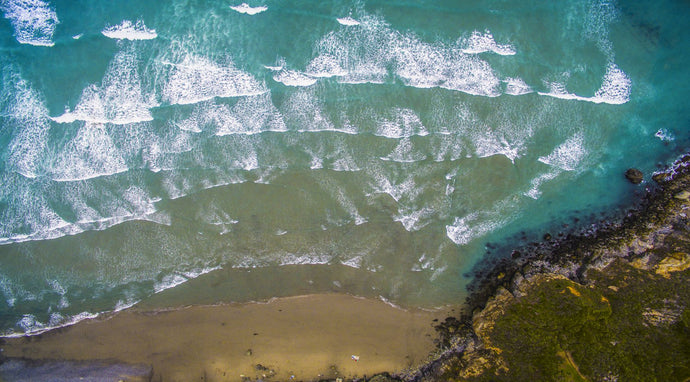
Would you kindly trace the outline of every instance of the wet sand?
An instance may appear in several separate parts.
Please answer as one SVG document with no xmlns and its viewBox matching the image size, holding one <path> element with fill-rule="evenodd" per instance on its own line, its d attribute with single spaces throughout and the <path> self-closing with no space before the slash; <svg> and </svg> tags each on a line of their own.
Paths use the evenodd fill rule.
<svg viewBox="0 0 690 382">
<path fill-rule="evenodd" d="M 269 377 L 273 380 L 316 380 L 325 378 L 370 376 L 380 372 L 397 372 L 422 364 L 434 348 L 434 319 L 441 321 L 450 314 L 450 309 L 431 311 L 398 309 L 378 300 L 365 299 L 339 294 L 322 294 L 276 299 L 269 302 L 210 306 L 197 306 L 168 311 L 144 312 L 133 309 L 117 313 L 109 317 L 83 321 L 75 325 L 32 337 L 8 338 L 3 346 L 5 356 L 35 359 L 82 360 L 116 360 L 120 362 L 151 365 L 153 369 L 153 381 L 239 381 L 246 377 L 254 379 Z M 352 356 L 360 357 L 357 362 Z"/>
</svg>

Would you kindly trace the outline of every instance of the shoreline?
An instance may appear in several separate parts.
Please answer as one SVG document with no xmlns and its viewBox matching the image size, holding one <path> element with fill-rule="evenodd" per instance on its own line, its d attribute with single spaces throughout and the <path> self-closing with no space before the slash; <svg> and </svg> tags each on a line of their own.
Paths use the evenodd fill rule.
<svg viewBox="0 0 690 382">
<path fill-rule="evenodd" d="M 319 294 L 272 299 L 266 302 L 183 307 L 178 309 L 143 311 L 132 308 L 82 321 L 76 324 L 31 336 L 4 338 L 2 345 L 3 355 L 8 360 L 31 360 L 39 364 L 47 362 L 114 362 L 132 366 L 144 364 L 150 367 L 150 380 L 179 381 L 197 380 L 214 381 L 240 381 L 248 379 L 299 380 L 316 380 L 341 378 L 356 379 L 387 372 L 398 373 L 413 369 L 430 361 L 430 355 L 436 348 L 436 331 L 434 324 L 448 316 L 458 314 L 459 307 L 449 307 L 432 311 L 417 309 L 401 309 L 383 301 L 356 297 L 343 294 Z"/>
<path fill-rule="evenodd" d="M 149 310 L 133 307 L 117 312 L 107 312 L 71 325 L 28 336 L 4 337 L 2 344 L 4 361 L 30 363 L 20 366 L 27 369 L 53 362 L 120 362 L 143 373 L 140 379 L 130 378 L 125 380 L 207 381 L 288 380 L 324 380 L 431 381 L 460 375 L 492 378 L 506 371 L 503 358 L 488 336 L 496 322 L 503 319 L 508 307 L 535 293 L 542 284 L 568 285 L 565 290 L 585 293 L 583 286 L 593 287 L 591 277 L 614 277 L 626 265 L 653 272 L 670 257 L 646 252 L 664 246 L 664 241 L 677 223 L 687 224 L 686 210 L 690 191 L 690 155 L 683 155 L 667 168 L 651 175 L 649 181 L 638 186 L 638 199 L 617 217 L 590 223 L 577 232 L 515 249 L 504 254 L 497 264 L 489 262 L 473 282 L 474 289 L 464 303 L 434 310 L 400 307 L 383 300 L 333 293 L 271 298 L 265 301 L 211 305 L 197 305 Z M 566 350 L 558 354 L 576 370 L 581 359 Z M 616 295 L 602 295 L 604 301 L 614 300 Z M 672 276 L 683 278 L 683 269 Z"/>
<path fill-rule="evenodd" d="M 438 332 L 447 347 L 437 358 L 412 373 L 398 376 L 405 381 L 465 380 L 488 381 L 532 379 L 536 374 L 547 380 L 615 380 L 655 374 L 665 380 L 687 380 L 690 370 L 687 360 L 690 334 L 690 218 L 690 154 L 683 154 L 667 167 L 651 174 L 648 182 L 630 186 L 644 187 L 626 211 L 616 217 L 590 223 L 579 231 L 554 239 L 547 233 L 542 241 L 519 247 L 507 247 L 499 261 L 485 265 L 477 272 L 465 305 L 466 312 Z M 597 365 L 602 363 L 592 351 L 598 345 L 612 357 L 600 369 Z M 583 313 L 589 318 L 574 323 L 571 317 Z M 584 350 L 574 344 L 587 344 Z M 657 349 L 648 349 L 652 345 L 662 345 Z M 580 333 L 588 333 L 589 337 L 579 337 Z"/>
</svg>

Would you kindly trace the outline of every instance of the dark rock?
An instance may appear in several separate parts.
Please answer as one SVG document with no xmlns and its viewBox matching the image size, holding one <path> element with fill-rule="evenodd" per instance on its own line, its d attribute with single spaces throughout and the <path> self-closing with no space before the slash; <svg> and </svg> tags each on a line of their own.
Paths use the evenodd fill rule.
<svg viewBox="0 0 690 382">
<path fill-rule="evenodd" d="M 546 233 L 543 237 L 544 240 L 546 241 L 550 241 L 552 239 L 552 235 L 550 233 Z"/>
<path fill-rule="evenodd" d="M 382 373 L 374 376 L 370 379 L 369 378 L 368 382 L 391 382 L 398 381 L 398 379 L 393 378 L 390 374 L 386 373 Z"/>
<path fill-rule="evenodd" d="M 634 168 L 630 168 L 625 172 L 625 176 L 631 183 L 636 184 L 640 184 L 643 180 L 643 173 L 639 170 Z"/>
<path fill-rule="evenodd" d="M 666 181 L 666 180 L 672 175 L 666 172 L 661 172 L 659 173 L 655 173 L 652 177 L 653 180 L 657 183 L 662 183 Z"/>
</svg>

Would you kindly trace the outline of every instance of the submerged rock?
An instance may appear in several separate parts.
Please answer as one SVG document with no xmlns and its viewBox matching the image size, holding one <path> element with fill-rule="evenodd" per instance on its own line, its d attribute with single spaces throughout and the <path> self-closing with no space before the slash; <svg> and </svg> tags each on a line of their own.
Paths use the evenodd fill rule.
<svg viewBox="0 0 690 382">
<path fill-rule="evenodd" d="M 625 172 L 625 176 L 631 183 L 636 184 L 640 184 L 643 180 L 643 173 L 639 170 L 634 168 L 630 168 Z"/>
</svg>

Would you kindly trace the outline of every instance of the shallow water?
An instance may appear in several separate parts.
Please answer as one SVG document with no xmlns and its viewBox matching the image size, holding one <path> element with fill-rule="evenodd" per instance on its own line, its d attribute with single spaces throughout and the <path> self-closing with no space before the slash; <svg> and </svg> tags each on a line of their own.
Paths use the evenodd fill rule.
<svg viewBox="0 0 690 382">
<path fill-rule="evenodd" d="M 621 175 L 627 167 L 639 167 L 649 176 L 658 164 L 668 163 L 688 147 L 688 126 L 683 111 L 688 94 L 688 5 L 679 1 L 644 2 L 586 1 L 465 1 L 371 2 L 311 1 L 232 3 L 225 1 L 181 1 L 142 2 L 1 0 L 0 183 L 0 329 L 7 334 L 39 330 L 141 302 L 160 306 L 260 299 L 330 290 L 381 298 L 396 304 L 431 307 L 462 301 L 471 267 L 485 258 L 485 244 L 513 238 L 520 231 L 543 232 L 577 216 L 622 208 L 640 187 L 631 186 Z"/>
</svg>

